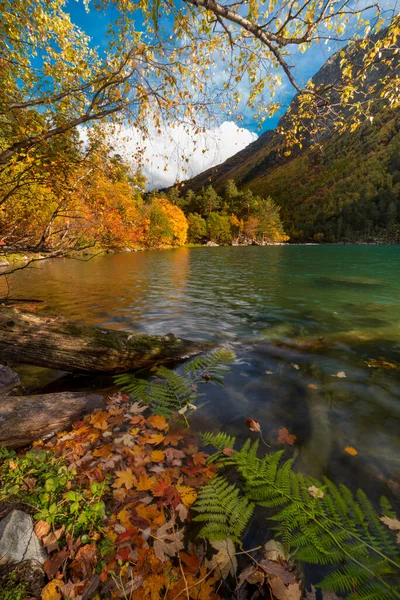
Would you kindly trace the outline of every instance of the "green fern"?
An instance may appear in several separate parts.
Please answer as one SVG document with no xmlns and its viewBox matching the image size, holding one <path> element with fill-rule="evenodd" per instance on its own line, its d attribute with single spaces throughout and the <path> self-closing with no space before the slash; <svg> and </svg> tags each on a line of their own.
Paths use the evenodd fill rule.
<svg viewBox="0 0 400 600">
<path fill-rule="evenodd" d="M 194 506 L 194 510 L 199 513 L 193 520 L 207 523 L 199 531 L 199 536 L 212 540 L 222 540 L 231 539 L 238 542 L 252 515 L 254 508 L 254 504 L 240 494 L 240 490 L 234 485 L 229 484 L 227 480 L 221 476 L 217 476 L 201 489 L 197 500 Z"/>
<path fill-rule="evenodd" d="M 169 417 L 176 412 L 185 413 L 187 409 L 200 395 L 197 391 L 198 384 L 207 382 L 223 385 L 222 377 L 230 370 L 228 364 L 234 362 L 235 356 L 232 351 L 224 349 L 218 349 L 205 356 L 199 356 L 185 366 L 183 376 L 165 367 L 158 368 L 153 378 L 147 380 L 138 378 L 133 374 L 127 374 L 117 375 L 114 379 L 116 384 L 121 390 L 130 394 L 135 401 L 139 401 L 149 406 L 154 413 Z"/>
<path fill-rule="evenodd" d="M 321 482 L 293 471 L 291 459 L 282 463 L 283 451 L 269 454 L 260 459 L 257 454 L 258 443 L 245 442 L 241 449 L 227 456 L 222 451 L 222 446 L 227 442 L 231 443 L 233 439 L 223 434 L 204 434 L 203 442 L 214 446 L 217 451 L 214 456 L 226 466 L 233 466 L 242 477 L 244 497 L 250 502 L 273 510 L 269 518 L 275 522 L 279 536 L 297 560 L 320 565 L 339 565 L 320 582 L 319 586 L 323 589 L 345 594 L 348 600 L 392 600 L 400 597 L 400 553 L 392 532 L 383 524 L 364 492 L 359 489 L 355 497 L 345 485 L 337 486 L 326 478 Z M 393 514 L 387 500 L 383 499 L 382 506 L 385 514 Z M 202 519 L 212 524 L 212 509 L 209 513 L 202 511 Z M 315 487 L 319 497 L 314 497 Z"/>
<path fill-rule="evenodd" d="M 220 432 L 216 434 L 209 432 L 207 432 L 202 435 L 202 442 L 204 446 L 212 446 L 217 449 L 217 452 L 209 456 L 207 460 L 208 463 L 216 462 L 223 456 L 223 452 L 226 448 L 233 449 L 235 441 L 235 437 L 229 435 L 223 432 Z"/>
</svg>

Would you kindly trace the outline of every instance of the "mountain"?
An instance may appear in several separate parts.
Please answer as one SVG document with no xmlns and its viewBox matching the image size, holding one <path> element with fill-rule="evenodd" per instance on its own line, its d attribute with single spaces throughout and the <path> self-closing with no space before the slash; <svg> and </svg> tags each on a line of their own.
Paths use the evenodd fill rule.
<svg viewBox="0 0 400 600">
<path fill-rule="evenodd" d="M 351 102 L 371 100 L 374 118 L 365 120 L 356 130 L 339 134 L 326 116 L 318 122 L 318 132 L 305 138 L 301 149 L 293 150 L 288 157 L 282 142 L 299 110 L 299 97 L 295 97 L 275 130 L 265 132 L 254 142 L 222 164 L 212 168 L 185 183 L 185 189 L 196 191 L 211 184 L 219 192 L 229 180 L 234 180 L 238 187 L 247 188 L 262 196 L 270 196 L 281 206 L 281 215 L 286 231 L 293 241 L 371 241 L 375 240 L 400 241 L 400 108 L 384 109 L 380 95 L 380 81 L 388 77 L 400 77 L 400 53 L 389 67 L 384 61 L 370 71 Z M 341 78 L 340 62 L 344 56 L 342 51 L 331 57 L 312 79 L 316 86 L 337 84 Z M 355 69 L 360 63 L 360 50 L 353 45 L 343 51 Z M 349 118 L 350 108 L 339 108 L 337 117 L 345 119 Z M 336 105 L 337 93 L 332 91 L 331 98 Z"/>
</svg>

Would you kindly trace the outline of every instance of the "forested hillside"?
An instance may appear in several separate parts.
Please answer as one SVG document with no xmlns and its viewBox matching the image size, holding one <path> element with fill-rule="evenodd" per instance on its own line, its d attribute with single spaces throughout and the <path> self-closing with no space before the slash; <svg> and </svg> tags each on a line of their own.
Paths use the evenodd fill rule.
<svg viewBox="0 0 400 600">
<path fill-rule="evenodd" d="M 374 115 L 357 128 L 341 132 L 325 121 L 315 135 L 310 134 L 301 147 L 288 148 L 285 144 L 293 122 L 293 115 L 298 114 L 299 104 L 297 96 L 292 102 L 289 111 L 280 121 L 275 131 L 267 131 L 255 142 L 220 165 L 185 183 L 185 188 L 196 191 L 211 184 L 218 192 L 223 190 L 228 180 L 233 180 L 238 187 L 266 197 L 270 196 L 281 209 L 280 215 L 286 232 L 290 235 L 291 241 L 398 241 L 400 237 L 400 114 L 399 108 L 381 108 L 379 81 L 389 76 L 395 81 L 399 74 L 399 59 L 389 72 L 377 69 L 366 79 L 363 93 L 372 96 L 375 104 Z M 334 82 L 340 75 L 340 62 L 346 54 L 341 52 L 327 62 L 313 79 L 316 84 Z M 346 112 L 342 111 L 340 118 L 346 118 Z M 360 98 L 355 94 L 354 103 Z"/>
</svg>

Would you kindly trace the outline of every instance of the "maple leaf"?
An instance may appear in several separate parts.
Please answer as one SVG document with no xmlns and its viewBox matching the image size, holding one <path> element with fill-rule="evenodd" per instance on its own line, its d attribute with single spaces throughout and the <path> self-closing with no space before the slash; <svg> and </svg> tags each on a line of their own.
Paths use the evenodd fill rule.
<svg viewBox="0 0 400 600">
<path fill-rule="evenodd" d="M 168 583 L 166 578 L 164 574 L 151 574 L 147 575 L 143 583 L 143 588 L 146 594 L 146 598 L 150 597 L 153 600 L 159 600 L 162 598 L 161 591 Z"/>
<path fill-rule="evenodd" d="M 134 414 L 139 414 L 145 411 L 148 407 L 149 406 L 144 405 L 139 402 L 135 402 L 131 404 L 129 409 L 129 413 Z"/>
<path fill-rule="evenodd" d="M 221 575 L 224 579 L 230 574 L 234 577 L 237 570 L 237 560 L 235 554 L 235 547 L 233 541 L 229 538 L 222 541 L 215 541 L 211 542 L 212 547 L 217 550 L 217 554 L 214 555 L 211 560 L 206 560 L 205 565 L 210 569 L 218 569 Z"/>
<path fill-rule="evenodd" d="M 247 418 L 245 421 L 245 423 L 249 430 L 255 432 L 260 432 L 261 430 L 261 428 L 260 423 L 251 418 Z"/>
<path fill-rule="evenodd" d="M 193 488 L 188 486 L 182 485 L 179 482 L 176 487 L 180 495 L 182 502 L 185 506 L 189 507 L 196 501 L 197 497 L 197 493 Z"/>
<path fill-rule="evenodd" d="M 165 458 L 165 454 L 163 451 L 159 450 L 155 450 L 151 452 L 151 460 L 156 463 L 163 462 Z"/>
<path fill-rule="evenodd" d="M 188 554 L 184 552 L 179 553 L 179 557 L 185 565 L 185 571 L 193 575 L 196 575 L 200 569 L 201 561 L 197 554 Z"/>
<path fill-rule="evenodd" d="M 183 540 L 184 534 L 182 529 L 175 529 L 175 520 L 173 517 L 171 520 L 165 523 L 156 530 L 154 545 L 154 551 L 157 558 L 163 562 L 170 557 L 174 556 L 184 547 Z"/>
<path fill-rule="evenodd" d="M 293 434 L 289 434 L 289 432 L 287 428 L 283 427 L 278 430 L 278 435 L 277 444 L 281 444 L 285 443 L 292 446 L 297 438 L 297 436 Z"/>
<path fill-rule="evenodd" d="M 160 430 L 161 431 L 168 430 L 169 426 L 164 416 L 156 415 L 151 415 L 151 416 L 147 418 L 147 424 L 154 429 Z"/>
<path fill-rule="evenodd" d="M 143 444 L 157 445 L 166 439 L 164 435 L 160 433 L 155 433 L 157 434 L 150 434 L 150 435 L 139 438 L 139 441 Z"/>
<path fill-rule="evenodd" d="M 136 415 L 132 417 L 129 422 L 133 425 L 138 425 L 143 426 L 146 422 L 146 420 L 143 415 Z"/>
<path fill-rule="evenodd" d="M 136 440 L 134 436 L 129 433 L 124 433 L 123 435 L 119 437 L 114 439 L 115 444 L 128 447 L 131 448 L 135 446 L 136 442 Z"/>
<path fill-rule="evenodd" d="M 200 452 L 192 456 L 192 459 L 195 466 L 201 466 L 206 464 L 207 457 L 208 455 L 207 454 L 203 452 Z"/>
<path fill-rule="evenodd" d="M 164 480 L 158 480 L 152 490 L 154 497 L 163 497 L 165 494 L 167 489 L 170 485 L 171 481 L 168 476 L 168 478 Z"/>
<path fill-rule="evenodd" d="M 58 580 L 52 580 L 42 589 L 41 596 L 41 600 L 61 600 L 63 596 L 62 597 L 61 589 L 64 585 L 62 581 Z"/>
<path fill-rule="evenodd" d="M 165 436 L 164 443 L 165 446 L 178 446 L 179 442 L 183 439 L 183 436 L 178 434 L 177 434 L 170 433 Z"/>
<path fill-rule="evenodd" d="M 115 481 L 112 485 L 112 487 L 119 488 L 124 486 L 128 489 L 132 489 L 136 483 L 136 479 L 132 472 L 131 467 L 126 470 L 122 471 L 116 471 L 117 477 Z"/>
<path fill-rule="evenodd" d="M 111 456 L 112 452 L 111 446 L 107 444 L 103 444 L 102 446 L 93 450 L 93 455 L 94 457 L 98 457 L 107 458 Z"/>
<path fill-rule="evenodd" d="M 108 428 L 108 424 L 107 420 L 109 416 L 108 412 L 103 410 L 102 410 L 92 414 L 89 419 L 89 421 L 94 427 L 98 429 L 105 430 Z"/>
<path fill-rule="evenodd" d="M 137 491 L 146 491 L 151 490 L 156 483 L 156 479 L 154 477 L 150 477 L 145 473 L 141 473 L 143 474 L 140 474 L 139 478 L 136 482 L 136 486 L 135 486 Z"/>
<path fill-rule="evenodd" d="M 348 446 L 349 447 L 345 447 L 344 450 L 346 453 L 352 456 L 356 456 L 358 453 L 358 452 L 354 447 Z"/>
<path fill-rule="evenodd" d="M 74 579 L 80 580 L 88 578 L 92 573 L 94 568 L 97 563 L 97 551 L 96 546 L 93 542 L 93 544 L 87 544 L 81 547 L 78 551 L 76 556 L 74 560 L 70 566 L 70 571 Z"/>
<path fill-rule="evenodd" d="M 321 499 L 324 497 L 324 492 L 320 489 L 313 485 L 308 488 L 308 493 L 309 491 L 310 495 L 314 497 L 314 498 Z"/>
</svg>

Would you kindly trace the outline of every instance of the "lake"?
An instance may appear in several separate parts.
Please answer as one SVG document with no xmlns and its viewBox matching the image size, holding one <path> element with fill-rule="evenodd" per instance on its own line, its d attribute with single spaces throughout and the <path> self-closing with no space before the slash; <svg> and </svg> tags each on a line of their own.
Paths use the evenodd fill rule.
<svg viewBox="0 0 400 600">
<path fill-rule="evenodd" d="M 87 261 L 62 259 L 44 262 L 35 268 L 18 273 L 11 281 L 11 296 L 44 300 L 43 309 L 86 323 L 119 329 L 157 334 L 173 333 L 178 336 L 227 344 L 236 351 L 238 360 L 227 377 L 225 388 L 206 387 L 208 403 L 193 417 L 193 427 L 198 430 L 225 429 L 243 439 L 250 435 L 243 422 L 249 416 L 261 422 L 264 436 L 275 444 L 278 428 L 285 427 L 297 437 L 295 448 L 287 448 L 288 455 L 295 453 L 297 467 L 315 476 L 327 475 L 336 481 L 364 488 L 375 500 L 382 492 L 393 500 L 400 495 L 400 427 L 400 246 L 328 246 L 286 246 L 199 248 L 102 255 Z M 20 370 L 28 389 L 36 389 L 54 377 L 54 373 L 25 366 Z M 344 451 L 346 447 L 354 447 L 359 454 L 353 456 Z M 81 377 L 75 387 L 85 387 Z"/>
</svg>

